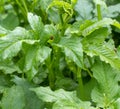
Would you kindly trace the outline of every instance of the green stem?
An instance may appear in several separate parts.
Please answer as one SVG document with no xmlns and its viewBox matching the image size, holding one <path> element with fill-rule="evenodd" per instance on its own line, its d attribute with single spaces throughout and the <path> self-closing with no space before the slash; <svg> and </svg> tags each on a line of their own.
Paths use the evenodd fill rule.
<svg viewBox="0 0 120 109">
<path fill-rule="evenodd" d="M 49 81 L 49 85 L 52 90 L 56 89 L 55 88 L 55 84 L 54 86 L 55 80 L 54 73 L 51 67 L 51 66 L 47 69 L 49 69 L 49 76 L 48 74 Z"/>
<path fill-rule="evenodd" d="M 102 20 L 101 7 L 101 5 L 99 4 L 97 4 L 97 10 L 98 20 Z"/>
<path fill-rule="evenodd" d="M 25 1 L 26 0 L 21 0 L 22 3 L 26 12 L 26 15 L 28 13 L 28 9 L 26 4 Z"/>
<path fill-rule="evenodd" d="M 17 0 L 16 1 L 16 2 L 20 8 L 22 12 L 23 17 L 24 15 L 25 20 L 27 20 L 27 14 L 23 7 L 22 7 L 20 2 Z"/>
<path fill-rule="evenodd" d="M 46 64 L 49 72 L 48 76 L 50 89 L 51 88 L 53 91 L 55 88 L 55 83 L 54 85 L 55 81 L 55 77 L 53 69 L 53 60 L 52 62 L 51 57 L 50 57 L 46 60 Z"/>
<path fill-rule="evenodd" d="M 77 76 L 78 82 L 77 95 L 81 100 L 84 100 L 85 96 L 84 95 L 84 88 L 81 74 L 81 69 L 79 67 L 77 70 Z"/>
</svg>

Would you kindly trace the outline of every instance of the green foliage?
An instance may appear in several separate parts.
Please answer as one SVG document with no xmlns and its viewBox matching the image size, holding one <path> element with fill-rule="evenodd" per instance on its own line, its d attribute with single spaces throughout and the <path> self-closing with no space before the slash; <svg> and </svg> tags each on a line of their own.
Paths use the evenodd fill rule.
<svg viewBox="0 0 120 109">
<path fill-rule="evenodd" d="M 19 109 L 23 109 L 25 105 L 25 100 L 23 90 L 21 87 L 17 86 L 12 86 L 12 87 L 5 90 L 3 94 L 3 99 L 2 97 L 1 105 L 2 109 L 11 109 L 13 108 L 16 109 L 14 108 Z"/>
<path fill-rule="evenodd" d="M 117 100 L 119 96 L 119 92 L 120 88 L 118 84 L 119 80 L 120 72 L 114 69 L 109 65 L 101 62 L 99 61 L 97 61 L 95 65 L 94 65 L 92 69 L 93 73 L 93 75 L 97 81 L 98 83 L 98 85 L 93 89 L 92 93 L 92 97 L 93 101 L 97 103 L 97 106 L 104 108 L 108 108 L 113 107 L 114 102 L 116 102 L 116 100 Z"/>
<path fill-rule="evenodd" d="M 68 109 L 79 109 L 77 108 L 84 109 L 89 109 L 87 108 L 92 109 L 94 109 L 92 106 L 91 107 L 89 102 L 83 102 L 79 99 L 77 98 L 75 92 L 67 92 L 62 89 L 56 90 L 55 92 L 53 91 L 48 87 L 41 87 L 37 88 L 31 89 L 33 91 L 38 95 L 39 99 L 42 99 L 43 101 L 50 102 L 54 102 L 53 107 L 53 109 L 61 109 L 59 108 Z"/>
<path fill-rule="evenodd" d="M 100 0 L 32 0 L 13 0 L 1 0 L 0 3 L 0 109 L 120 109 L 120 83 L 120 42 L 119 38 L 120 32 L 120 27 L 119 6 L 119 2 L 112 3 L 112 0 L 108 1 Z"/>
</svg>

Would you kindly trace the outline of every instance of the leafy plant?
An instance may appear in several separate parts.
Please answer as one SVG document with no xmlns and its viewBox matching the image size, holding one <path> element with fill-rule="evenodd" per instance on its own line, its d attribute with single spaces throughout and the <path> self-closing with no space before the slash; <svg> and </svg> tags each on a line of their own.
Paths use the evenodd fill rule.
<svg viewBox="0 0 120 109">
<path fill-rule="evenodd" d="M 112 5 L 108 5 L 112 2 L 106 2 L 102 0 L 56 0 L 36 0 L 32 1 L 28 0 L 24 1 L 22 0 L 18 1 L 6 0 L 1 2 L 2 6 L 0 9 L 0 55 L 0 106 L 1 109 L 59 109 L 63 108 L 64 109 L 120 109 L 120 95 L 119 93 L 120 89 L 119 84 L 120 70 L 120 66 L 119 39 L 117 39 L 116 34 L 120 35 L 119 34 L 120 25 L 119 20 L 119 11 L 117 8 L 119 7 L 119 3 Z M 103 9 L 108 9 L 110 13 L 109 12 L 106 16 L 105 12 L 102 12 Z M 11 23 L 11 19 L 13 20 L 14 17 L 16 21 Z M 115 7 L 113 6 L 117 6 L 114 10 L 110 11 Z"/>
</svg>

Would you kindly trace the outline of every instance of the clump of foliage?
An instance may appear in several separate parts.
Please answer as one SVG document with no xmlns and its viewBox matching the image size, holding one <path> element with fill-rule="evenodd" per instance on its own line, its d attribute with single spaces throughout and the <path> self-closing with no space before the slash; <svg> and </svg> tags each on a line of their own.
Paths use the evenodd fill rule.
<svg viewBox="0 0 120 109">
<path fill-rule="evenodd" d="M 120 16 L 119 18 L 120 10 L 120 3 L 112 0 L 108 1 L 100 0 L 32 0 L 1 0 L 0 5 L 0 74 L 0 109 L 120 109 L 120 42 L 120 37 L 119 39 L 120 31 Z"/>
</svg>

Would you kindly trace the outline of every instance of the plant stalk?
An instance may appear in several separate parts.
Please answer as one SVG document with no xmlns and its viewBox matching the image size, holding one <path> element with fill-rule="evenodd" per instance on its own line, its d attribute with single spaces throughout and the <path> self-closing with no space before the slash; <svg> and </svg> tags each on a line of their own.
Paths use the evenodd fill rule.
<svg viewBox="0 0 120 109">
<path fill-rule="evenodd" d="M 49 72 L 48 76 L 49 84 L 50 87 L 53 91 L 55 88 L 55 83 L 54 85 L 55 81 L 55 77 L 53 69 L 53 60 L 51 60 L 51 56 L 48 56 L 50 57 L 46 60 L 46 64 Z"/>
<path fill-rule="evenodd" d="M 79 97 L 82 101 L 83 100 L 85 99 L 84 92 L 84 88 L 81 74 L 81 69 L 79 67 L 77 70 L 77 74 L 78 84 L 77 93 L 78 99 Z"/>
<path fill-rule="evenodd" d="M 101 7 L 101 5 L 99 4 L 97 4 L 97 16 L 98 14 L 97 18 L 98 16 L 98 21 L 102 20 Z"/>
</svg>

